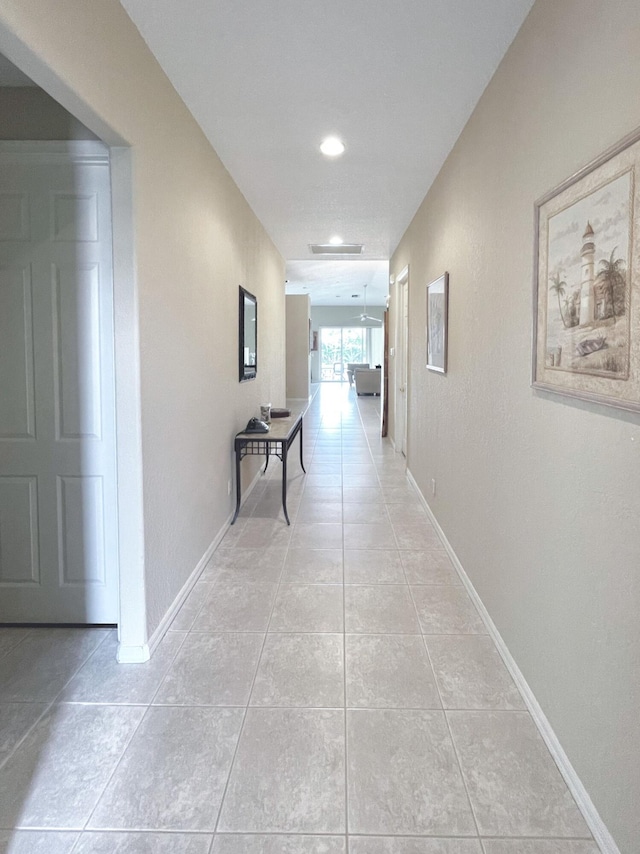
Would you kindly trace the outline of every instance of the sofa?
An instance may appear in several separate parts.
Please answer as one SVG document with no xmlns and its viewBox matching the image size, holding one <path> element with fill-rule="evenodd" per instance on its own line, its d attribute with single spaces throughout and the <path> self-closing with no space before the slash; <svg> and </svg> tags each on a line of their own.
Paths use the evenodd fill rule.
<svg viewBox="0 0 640 854">
<path fill-rule="evenodd" d="M 380 395 L 381 391 L 381 369 L 368 369 L 358 368 L 354 371 L 355 379 L 355 387 L 357 395 L 367 394 L 376 395 Z"/>
<path fill-rule="evenodd" d="M 350 387 L 354 385 L 354 374 L 355 370 L 360 369 L 369 369 L 369 363 L 347 363 L 347 374 Z"/>
</svg>

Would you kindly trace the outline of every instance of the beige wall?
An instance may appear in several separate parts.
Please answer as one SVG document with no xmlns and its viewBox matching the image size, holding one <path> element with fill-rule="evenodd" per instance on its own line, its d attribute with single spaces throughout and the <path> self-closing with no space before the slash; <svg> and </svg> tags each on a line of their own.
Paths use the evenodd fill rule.
<svg viewBox="0 0 640 854">
<path fill-rule="evenodd" d="M 410 263 L 410 389 L 409 467 L 544 711 L 588 792 L 624 854 L 636 854 L 640 841 L 640 420 L 639 416 L 531 390 L 533 201 L 640 125 L 640 4 L 635 0 L 538 0 L 394 255 L 390 270 L 395 276 Z M 450 276 L 449 373 L 445 376 L 429 373 L 424 366 L 425 285 L 448 269 Z M 430 497 L 430 478 L 437 479 L 437 498 Z"/>
<path fill-rule="evenodd" d="M 45 89 L 53 87 L 59 100 L 109 143 L 128 142 L 133 152 L 134 246 L 139 296 L 145 569 L 148 629 L 152 633 L 232 511 L 232 496 L 227 495 L 227 484 L 232 472 L 232 438 L 265 399 L 284 400 L 284 262 L 117 0 L 88 3 L 77 0 L 57 0 L 54 15 L 48 0 L 5 0 L 0 11 L 0 31 L 8 57 L 19 65 L 20 56 L 36 57 L 28 74 Z M 238 383 L 238 286 L 242 284 L 258 297 L 260 317 L 259 371 L 256 381 Z M 37 74 L 37 63 L 43 63 L 51 70 Z"/>
<path fill-rule="evenodd" d="M 63 140 L 98 139 L 94 134 L 45 92 L 41 89 L 33 87 L 0 87 L 0 140 Z"/>
<path fill-rule="evenodd" d="M 287 295 L 286 300 L 286 392 L 287 398 L 308 399 L 310 394 L 309 339 L 310 299 L 308 295 Z"/>
</svg>

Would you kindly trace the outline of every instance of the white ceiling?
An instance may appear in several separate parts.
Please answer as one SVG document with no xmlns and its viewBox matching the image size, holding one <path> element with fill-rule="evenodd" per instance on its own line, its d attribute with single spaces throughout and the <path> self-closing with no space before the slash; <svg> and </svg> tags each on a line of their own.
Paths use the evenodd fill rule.
<svg viewBox="0 0 640 854">
<path fill-rule="evenodd" d="M 362 306 L 366 289 L 367 306 L 384 306 L 389 292 L 388 262 L 381 260 L 340 260 L 332 261 L 315 259 L 311 261 L 301 260 L 288 261 L 286 267 L 287 282 L 286 287 L 286 294 L 310 294 L 313 305 L 341 305 L 356 304 Z"/>
<path fill-rule="evenodd" d="M 383 305 L 389 288 L 386 263 L 399 241 L 530 8 L 534 0 L 369 0 L 180 0 L 120 0 L 287 262 L 287 292 L 301 293 L 308 286 L 313 304 L 341 304 L 366 284 L 369 305 Z M 308 243 L 326 243 L 337 233 L 348 243 L 364 243 L 364 253 L 358 261 L 312 259 Z M 319 143 L 328 134 L 340 135 L 347 147 L 343 157 L 331 161 L 319 153 Z"/>
</svg>

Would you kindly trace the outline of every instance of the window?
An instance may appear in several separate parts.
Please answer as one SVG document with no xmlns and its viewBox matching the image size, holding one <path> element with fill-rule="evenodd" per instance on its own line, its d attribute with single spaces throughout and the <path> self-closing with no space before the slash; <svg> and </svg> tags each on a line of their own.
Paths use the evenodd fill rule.
<svg viewBox="0 0 640 854">
<path fill-rule="evenodd" d="M 382 328 L 362 327 L 320 327 L 320 380 L 325 381 L 347 381 L 346 367 L 348 363 L 367 363 L 373 366 L 382 362 L 383 348 L 383 335 Z"/>
</svg>

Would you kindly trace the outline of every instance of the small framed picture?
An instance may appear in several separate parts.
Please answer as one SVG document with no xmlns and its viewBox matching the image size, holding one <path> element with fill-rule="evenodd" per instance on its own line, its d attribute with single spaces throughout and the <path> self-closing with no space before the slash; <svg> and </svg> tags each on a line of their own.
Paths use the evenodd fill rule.
<svg viewBox="0 0 640 854">
<path fill-rule="evenodd" d="M 448 316 L 448 273 L 446 272 L 427 286 L 426 294 L 427 322 L 427 360 L 426 367 L 431 370 L 442 373 L 447 373 L 447 338 Z"/>
</svg>

